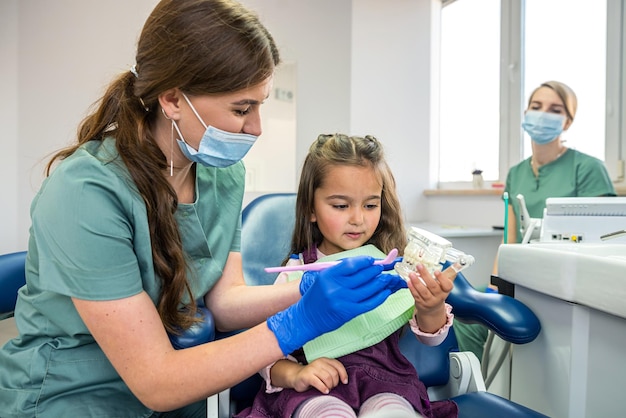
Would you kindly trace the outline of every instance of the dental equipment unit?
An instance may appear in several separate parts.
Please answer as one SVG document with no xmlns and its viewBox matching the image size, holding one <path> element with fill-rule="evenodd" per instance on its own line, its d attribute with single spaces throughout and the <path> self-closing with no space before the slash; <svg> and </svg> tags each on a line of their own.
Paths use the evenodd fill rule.
<svg viewBox="0 0 626 418">
<path fill-rule="evenodd" d="M 599 243 L 610 239 L 614 243 L 626 243 L 626 206 L 626 197 L 568 197 L 564 198 L 547 198 L 543 221 L 541 225 L 540 242 L 581 243 Z"/>
<path fill-rule="evenodd" d="M 527 346 L 516 347 L 511 360 L 510 377 L 510 399 L 549 416 L 579 418 L 591 416 L 623 416 L 622 394 L 617 387 L 621 387 L 626 368 L 623 358 L 623 348 L 626 344 L 626 282 L 623 277 L 626 270 L 626 197 L 561 197 L 547 198 L 538 241 L 532 240 L 526 245 L 501 245 L 498 252 L 498 279 L 509 284 L 514 290 L 514 298 L 531 307 L 541 323 L 543 336 Z"/>
<path fill-rule="evenodd" d="M 542 220 L 537 218 L 531 218 L 527 209 L 527 208 L 523 194 L 519 194 L 515 197 L 519 200 L 521 214 L 520 215 L 521 222 L 520 223 L 520 231 L 523 238 L 521 242 L 522 244 L 526 244 L 532 241 L 534 241 L 540 238 L 540 233 L 542 222 Z"/>
</svg>

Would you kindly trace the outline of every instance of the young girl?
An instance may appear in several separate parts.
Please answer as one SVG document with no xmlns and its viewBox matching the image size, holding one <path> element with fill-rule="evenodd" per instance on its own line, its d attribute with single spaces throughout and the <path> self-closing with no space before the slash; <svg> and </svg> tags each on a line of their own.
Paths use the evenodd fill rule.
<svg viewBox="0 0 626 418">
<path fill-rule="evenodd" d="M 310 148 L 302 170 L 296 205 L 296 221 L 292 241 L 292 254 L 284 262 L 289 265 L 311 263 L 323 257 L 371 244 L 386 253 L 395 248 L 401 252 L 408 243 L 394 178 L 384 158 L 382 144 L 372 136 L 359 137 L 337 134 L 319 136 Z M 376 411 L 404 410 L 412 416 L 439 417 L 457 417 L 457 406 L 452 401 L 430 402 L 425 387 L 418 377 L 414 367 L 401 353 L 398 345 L 400 334 L 398 330 L 374 345 L 334 359 L 322 357 L 307 363 L 302 350 L 272 364 L 260 372 L 266 381 L 266 387 L 260 390 L 252 406 L 239 414 L 238 418 L 269 417 L 350 417 L 365 416 Z M 436 280 L 420 265 L 417 272 L 410 275 L 408 286 L 415 302 L 415 312 L 409 323 L 417 338 L 428 345 L 439 345 L 445 338 L 452 323 L 451 307 L 444 302 L 453 285 L 454 271 L 435 272 Z M 281 273 L 276 283 L 287 281 L 287 273 Z"/>
</svg>

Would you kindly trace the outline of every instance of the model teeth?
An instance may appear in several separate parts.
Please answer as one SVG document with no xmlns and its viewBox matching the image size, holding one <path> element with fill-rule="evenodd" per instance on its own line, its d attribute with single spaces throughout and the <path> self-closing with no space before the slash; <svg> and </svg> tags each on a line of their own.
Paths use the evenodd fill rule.
<svg viewBox="0 0 626 418">
<path fill-rule="evenodd" d="M 420 246 L 409 243 L 405 249 L 402 262 L 396 264 L 395 269 L 401 277 L 407 280 L 410 272 L 416 271 L 417 264 L 421 264 L 432 274 L 440 266 L 425 259 L 426 251 L 422 248 Z"/>
<path fill-rule="evenodd" d="M 413 226 L 408 233 L 408 242 L 404 250 L 402 262 L 396 263 L 395 268 L 396 272 L 403 278 L 408 281 L 408 276 L 410 272 L 416 271 L 416 266 L 421 263 L 432 275 L 436 271 L 441 271 L 442 267 L 442 263 L 446 260 L 453 263 L 452 267 L 457 273 L 474 263 L 474 258 L 471 256 L 453 248 L 450 242 L 439 236 Z"/>
<path fill-rule="evenodd" d="M 413 266 L 414 267 L 418 264 L 422 264 L 432 273 L 437 266 L 437 263 L 433 263 L 431 259 L 433 258 L 432 254 L 428 254 L 426 250 L 420 246 L 409 243 L 405 250 L 403 261 Z"/>
<path fill-rule="evenodd" d="M 409 243 L 406 248 L 405 251 L 403 260 L 408 263 L 415 265 L 420 261 L 420 252 L 423 252 L 423 250 L 416 246 Z"/>
</svg>

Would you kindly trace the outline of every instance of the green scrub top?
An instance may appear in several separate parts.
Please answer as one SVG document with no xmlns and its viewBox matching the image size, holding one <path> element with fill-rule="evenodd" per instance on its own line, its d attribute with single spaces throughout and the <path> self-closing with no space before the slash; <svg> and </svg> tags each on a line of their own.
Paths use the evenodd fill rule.
<svg viewBox="0 0 626 418">
<path fill-rule="evenodd" d="M 31 207 L 32 222 L 26 265 L 26 285 L 20 289 L 15 314 L 19 335 L 0 350 L 0 413 L 1 417 L 147 417 L 153 413 L 138 401 L 110 364 L 75 310 L 71 297 L 89 300 L 111 300 L 129 297 L 145 290 L 156 304 L 161 285 L 154 272 L 150 237 L 145 205 L 115 148 L 114 140 L 109 138 L 103 141 L 90 141 L 64 160 L 44 182 Z M 180 204 L 175 215 L 189 263 L 190 284 L 195 298 L 201 298 L 220 278 L 229 253 L 240 251 L 241 208 L 245 181 L 245 169 L 242 162 L 226 168 L 212 168 L 196 165 L 196 201 L 192 204 Z"/>
<path fill-rule="evenodd" d="M 530 157 L 510 169 L 507 177 L 505 190 L 509 196 L 509 201 L 513 206 L 517 225 L 521 226 L 520 205 L 516 195 L 523 194 L 530 218 L 543 218 L 543 213 L 546 206 L 546 199 L 550 197 L 575 197 L 616 196 L 615 190 L 604 163 L 596 158 L 573 149 L 567 149 L 565 153 L 557 159 L 539 168 L 537 177 L 533 174 Z M 517 242 L 521 242 L 522 236 L 518 227 L 517 236 Z"/>
</svg>

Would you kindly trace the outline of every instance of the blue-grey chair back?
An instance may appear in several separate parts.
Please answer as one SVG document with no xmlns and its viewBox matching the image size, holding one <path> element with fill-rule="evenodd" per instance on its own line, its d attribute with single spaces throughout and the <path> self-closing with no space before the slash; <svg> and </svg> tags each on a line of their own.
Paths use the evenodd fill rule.
<svg viewBox="0 0 626 418">
<path fill-rule="evenodd" d="M 21 252 L 17 252 L 0 255 L 0 319 L 11 316 L 16 304 L 18 290 L 25 284 L 25 265 L 26 251 Z"/>
<path fill-rule="evenodd" d="M 260 196 L 248 204 L 242 212 L 241 251 L 243 263 L 244 276 L 248 284 L 253 285 L 272 284 L 276 277 L 276 273 L 266 273 L 263 268 L 278 266 L 289 253 L 291 241 L 295 220 L 295 211 L 296 193 L 273 193 Z"/>
</svg>

